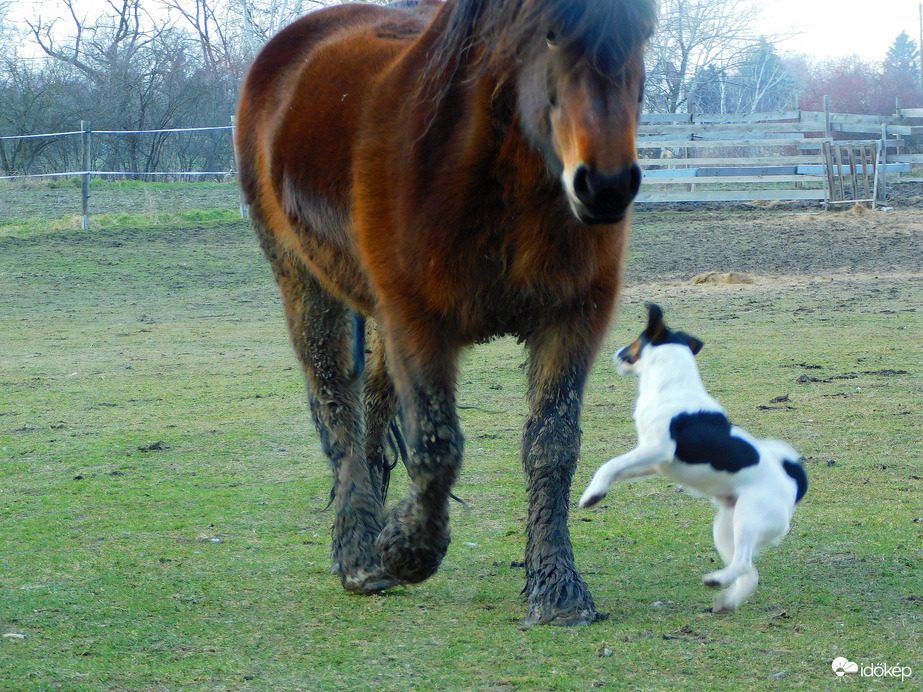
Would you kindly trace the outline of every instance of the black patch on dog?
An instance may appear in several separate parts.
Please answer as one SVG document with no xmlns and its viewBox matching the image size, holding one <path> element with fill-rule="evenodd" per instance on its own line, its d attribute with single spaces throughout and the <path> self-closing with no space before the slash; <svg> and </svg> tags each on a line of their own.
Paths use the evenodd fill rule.
<svg viewBox="0 0 923 692">
<path fill-rule="evenodd" d="M 797 486 L 796 505 L 806 493 L 808 488 L 808 481 L 806 473 L 801 464 L 784 458 L 782 463 L 784 471 L 795 481 Z"/>
<path fill-rule="evenodd" d="M 740 438 L 731 435 L 731 423 L 722 413 L 701 411 L 696 413 L 680 413 L 671 420 L 669 432 L 676 445 L 675 457 L 688 464 L 705 463 L 720 471 L 735 472 L 758 463 L 759 455 L 757 451 L 751 444 Z"/>
</svg>

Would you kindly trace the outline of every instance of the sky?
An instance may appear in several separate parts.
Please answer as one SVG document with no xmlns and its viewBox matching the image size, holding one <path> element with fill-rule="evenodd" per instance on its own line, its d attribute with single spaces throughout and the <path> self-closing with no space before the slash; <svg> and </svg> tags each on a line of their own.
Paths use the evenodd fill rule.
<svg viewBox="0 0 923 692">
<path fill-rule="evenodd" d="M 757 32 L 770 36 L 797 34 L 778 44 L 779 50 L 808 54 L 822 59 L 855 54 L 866 60 L 881 61 L 897 35 L 903 30 L 919 45 L 920 34 L 918 0 L 800 0 L 751 0 L 762 9 L 762 20 L 757 28 Z M 19 21 L 35 12 L 36 4 L 45 8 L 43 13 L 47 18 L 59 4 L 48 0 L 13 0 L 13 20 Z M 79 5 L 91 16 L 107 6 L 105 0 L 78 0 Z"/>
<path fill-rule="evenodd" d="M 810 54 L 820 58 L 838 57 L 855 54 L 866 60 L 882 61 L 897 35 L 903 30 L 920 46 L 919 0 L 877 0 L 861 2 L 857 0 L 753 0 L 762 9 L 762 21 L 758 29 L 762 34 L 773 35 L 799 34 L 777 45 L 779 50 Z"/>
</svg>

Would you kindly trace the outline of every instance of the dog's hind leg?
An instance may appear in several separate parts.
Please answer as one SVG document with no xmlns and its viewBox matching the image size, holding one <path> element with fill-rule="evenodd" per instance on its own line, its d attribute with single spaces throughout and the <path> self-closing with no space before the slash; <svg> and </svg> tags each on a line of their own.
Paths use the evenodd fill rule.
<svg viewBox="0 0 923 692">
<path fill-rule="evenodd" d="M 739 502 L 733 511 L 722 508 L 716 520 L 714 530 L 716 545 L 724 560 L 730 553 L 731 559 L 725 568 L 707 574 L 702 578 L 706 586 L 718 588 L 727 586 L 753 569 L 753 559 L 757 551 L 757 544 L 761 537 L 762 527 L 749 513 L 743 512 Z M 733 533 L 733 551 L 728 550 L 729 523 Z"/>
<path fill-rule="evenodd" d="M 732 565 L 736 554 L 735 543 L 734 519 L 735 515 L 735 499 L 724 498 L 714 501 L 718 508 L 713 527 L 713 536 L 716 548 L 726 566 Z M 712 609 L 714 613 L 733 611 L 748 598 L 755 589 L 758 583 L 758 574 L 756 569 L 751 569 L 735 579 L 727 589 L 723 591 L 715 598 Z M 705 577 L 706 584 L 713 585 L 708 583 L 708 577 L 719 573 L 714 573 Z"/>
<path fill-rule="evenodd" d="M 759 578 L 758 571 L 754 568 L 737 578 L 730 587 L 723 591 L 714 599 L 712 611 L 716 613 L 725 612 L 729 612 L 737 609 L 754 591 L 758 584 Z"/>
<path fill-rule="evenodd" d="M 753 560 L 766 546 L 778 544 L 790 529 L 789 516 L 784 507 L 772 498 L 759 492 L 741 494 L 732 510 L 728 504 L 719 505 L 719 513 L 715 521 L 714 533 L 716 546 L 728 564 L 725 568 L 705 575 L 703 580 L 706 585 L 712 587 L 730 587 L 715 600 L 715 612 L 733 610 L 746 600 L 758 584 L 758 574 L 753 565 Z M 728 536 L 732 536 L 732 552 L 728 550 Z M 728 552 L 732 556 L 728 562 Z"/>
<path fill-rule="evenodd" d="M 714 501 L 718 508 L 713 525 L 713 537 L 716 548 L 725 565 L 729 565 L 733 561 L 734 555 L 734 528 L 733 524 L 734 514 L 733 498 L 728 501 Z"/>
</svg>

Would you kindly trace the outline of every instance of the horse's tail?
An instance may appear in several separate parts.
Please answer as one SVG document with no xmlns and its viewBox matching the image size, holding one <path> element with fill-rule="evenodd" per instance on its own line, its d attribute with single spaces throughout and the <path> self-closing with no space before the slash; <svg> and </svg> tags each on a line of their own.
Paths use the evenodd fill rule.
<svg viewBox="0 0 923 692">
<path fill-rule="evenodd" d="M 386 502 L 390 481 L 391 473 L 397 465 L 399 460 L 406 467 L 408 460 L 408 453 L 404 436 L 399 421 L 399 417 L 397 414 L 389 424 L 386 439 L 392 453 L 390 459 L 385 458 L 382 470 L 382 503 Z"/>
</svg>

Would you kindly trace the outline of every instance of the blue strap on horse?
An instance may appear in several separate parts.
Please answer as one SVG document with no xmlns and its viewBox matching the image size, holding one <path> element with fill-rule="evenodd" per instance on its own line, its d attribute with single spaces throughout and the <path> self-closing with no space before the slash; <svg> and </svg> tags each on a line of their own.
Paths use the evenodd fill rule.
<svg viewBox="0 0 923 692">
<path fill-rule="evenodd" d="M 408 457 L 408 452 L 404 436 L 399 423 L 399 416 L 397 416 L 389 423 L 387 441 L 393 455 L 393 461 L 386 464 L 382 470 L 383 474 L 383 484 L 382 493 L 383 501 L 386 497 L 390 481 L 390 473 L 396 467 L 398 459 L 406 465 Z M 364 315 L 354 311 L 353 320 L 354 329 L 352 350 L 353 356 L 353 372 L 356 379 L 361 378 L 365 369 L 365 339 L 366 319 Z M 467 508 L 467 504 L 453 493 L 449 492 L 450 497 Z M 325 509 L 329 508 L 333 500 L 333 496 Z"/>
<path fill-rule="evenodd" d="M 360 378 L 365 369 L 365 331 L 366 321 L 365 316 L 355 311 L 353 320 L 354 324 L 354 334 L 352 351 L 353 355 L 353 359 L 354 377 Z"/>
<path fill-rule="evenodd" d="M 399 460 L 406 464 L 408 457 L 408 453 L 404 437 L 396 416 L 389 424 L 388 428 L 387 441 L 393 456 L 391 461 L 386 462 L 382 469 L 382 500 L 386 498 L 389 485 L 391 472 L 396 466 Z M 364 315 L 354 311 L 353 316 L 353 327 L 354 327 L 352 348 L 354 377 L 358 380 L 364 375 L 366 360 L 365 338 L 366 330 L 366 319 Z"/>
</svg>

